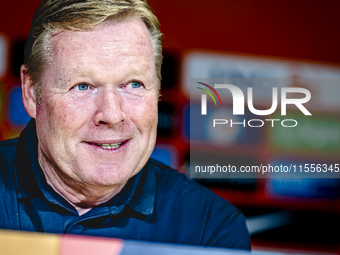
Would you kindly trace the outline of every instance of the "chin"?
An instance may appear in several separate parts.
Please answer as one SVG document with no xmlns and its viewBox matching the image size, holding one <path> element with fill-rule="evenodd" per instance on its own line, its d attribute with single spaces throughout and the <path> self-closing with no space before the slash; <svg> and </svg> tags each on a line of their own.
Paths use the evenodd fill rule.
<svg viewBox="0 0 340 255">
<path fill-rule="evenodd" d="M 138 173 L 140 171 L 134 171 L 130 169 L 125 167 L 121 167 L 104 165 L 105 166 L 100 166 L 95 168 L 89 175 L 89 182 L 97 186 L 101 186 L 105 187 L 117 185 L 124 183 L 134 175 Z"/>
</svg>

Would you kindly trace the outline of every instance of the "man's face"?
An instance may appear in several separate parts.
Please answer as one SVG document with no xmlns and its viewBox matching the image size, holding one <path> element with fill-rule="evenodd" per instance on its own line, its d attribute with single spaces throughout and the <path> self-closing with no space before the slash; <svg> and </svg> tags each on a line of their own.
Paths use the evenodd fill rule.
<svg viewBox="0 0 340 255">
<path fill-rule="evenodd" d="M 68 31 L 55 35 L 52 39 L 51 60 L 41 81 L 42 89 L 42 100 L 36 111 L 37 132 L 39 141 L 39 156 L 41 160 L 65 179 L 94 186 L 105 187 L 123 183 L 140 171 L 147 161 L 154 147 L 156 138 L 157 118 L 158 87 L 151 38 L 145 25 L 139 20 L 131 20 L 123 23 L 115 24 L 106 23 L 99 25 L 90 31 L 80 32 Z"/>
</svg>

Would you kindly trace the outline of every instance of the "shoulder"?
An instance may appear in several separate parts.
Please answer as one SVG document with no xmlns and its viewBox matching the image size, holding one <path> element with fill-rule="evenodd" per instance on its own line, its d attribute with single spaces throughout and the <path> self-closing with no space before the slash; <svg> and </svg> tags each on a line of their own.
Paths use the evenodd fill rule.
<svg viewBox="0 0 340 255">
<path fill-rule="evenodd" d="M 0 185 L 3 186 L 11 187 L 13 183 L 13 178 L 14 174 L 13 169 L 14 171 L 14 163 L 15 153 L 17 142 L 18 139 L 11 139 L 13 140 L 8 140 L 0 141 Z"/>
<path fill-rule="evenodd" d="M 17 208 L 17 201 L 14 172 L 14 161 L 16 148 L 18 139 L 14 139 L 10 140 L 0 141 L 0 228 L 11 229 L 19 229 L 18 221 L 17 217 L 18 213 Z"/>
<path fill-rule="evenodd" d="M 1 154 L 4 150 L 9 149 L 15 149 L 18 142 L 18 138 L 13 138 L 15 139 L 12 139 L 0 141 L 0 152 Z"/>
<path fill-rule="evenodd" d="M 200 198 L 200 204 L 204 201 L 211 203 L 216 203 L 216 204 L 225 206 L 229 209 L 233 211 L 238 209 L 233 206 L 226 200 L 217 195 L 207 188 L 198 183 L 194 180 L 189 178 L 185 175 L 171 168 L 156 160 L 151 159 L 151 169 L 155 174 L 158 191 L 162 193 L 171 191 L 171 194 L 180 194 L 183 198 L 187 198 L 198 202 L 197 198 Z M 190 197 L 183 196 L 185 194 L 190 195 Z M 192 199 L 193 197 L 197 199 Z"/>
<path fill-rule="evenodd" d="M 216 202 L 221 203 L 227 205 L 236 210 L 236 208 L 232 206 L 229 202 L 213 193 L 212 191 L 198 183 L 194 180 L 189 178 L 185 175 L 156 160 L 151 159 L 151 168 L 155 175 L 158 188 L 158 192 L 169 192 L 169 189 L 173 193 L 177 193 L 184 194 L 186 193 L 210 200 L 216 200 Z"/>
<path fill-rule="evenodd" d="M 17 143 L 18 139 L 17 138 L 15 139 L 0 141 L 0 169 L 2 174 L 8 173 L 8 172 L 13 170 L 15 154 Z"/>
<path fill-rule="evenodd" d="M 245 223 L 245 219 L 241 211 L 236 208 L 226 200 L 217 195 L 210 190 L 175 170 L 155 160 L 151 160 L 149 169 L 153 171 L 156 178 L 158 198 L 163 207 L 168 207 L 170 211 L 178 215 L 178 223 L 183 224 L 188 224 L 197 232 L 202 232 L 200 245 L 207 246 L 224 247 L 242 249 L 250 249 L 250 244 L 249 235 Z"/>
</svg>

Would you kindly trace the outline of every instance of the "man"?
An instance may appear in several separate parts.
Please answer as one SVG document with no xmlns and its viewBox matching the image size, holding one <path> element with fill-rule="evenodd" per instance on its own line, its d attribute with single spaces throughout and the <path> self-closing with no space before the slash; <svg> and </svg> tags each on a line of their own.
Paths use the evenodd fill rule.
<svg viewBox="0 0 340 255">
<path fill-rule="evenodd" d="M 72 0 L 49 0 L 41 3 L 34 16 L 25 52 L 25 62 L 21 69 L 21 75 L 24 106 L 32 119 L 18 139 L 2 142 L 0 148 L 0 227 L 18 230 L 76 234 L 210 246 L 250 249 L 249 238 L 242 214 L 229 203 L 175 171 L 150 158 L 156 139 L 157 117 L 157 106 L 160 84 L 161 51 L 162 37 L 157 19 L 146 2 L 141 0 L 90 0 L 86 1 Z"/>
</svg>

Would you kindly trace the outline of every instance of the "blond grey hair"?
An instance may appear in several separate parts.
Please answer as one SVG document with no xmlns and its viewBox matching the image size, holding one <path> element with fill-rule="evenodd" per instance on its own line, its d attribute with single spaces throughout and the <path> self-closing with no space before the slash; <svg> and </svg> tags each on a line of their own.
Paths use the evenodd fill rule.
<svg viewBox="0 0 340 255">
<path fill-rule="evenodd" d="M 48 64 L 49 48 L 49 40 L 53 33 L 68 30 L 81 31 L 90 29 L 105 21 L 121 22 L 131 18 L 138 18 L 142 20 L 148 29 L 152 42 L 154 54 L 155 66 L 159 87 L 160 88 L 161 77 L 162 49 L 163 36 L 160 30 L 160 23 L 148 4 L 146 0 L 43 0 L 40 4 L 34 15 L 29 33 L 25 51 L 24 65 L 26 66 L 26 73 L 30 76 L 31 80 L 34 85 L 35 99 L 39 105 L 41 98 L 41 87 L 40 80 Z"/>
</svg>

